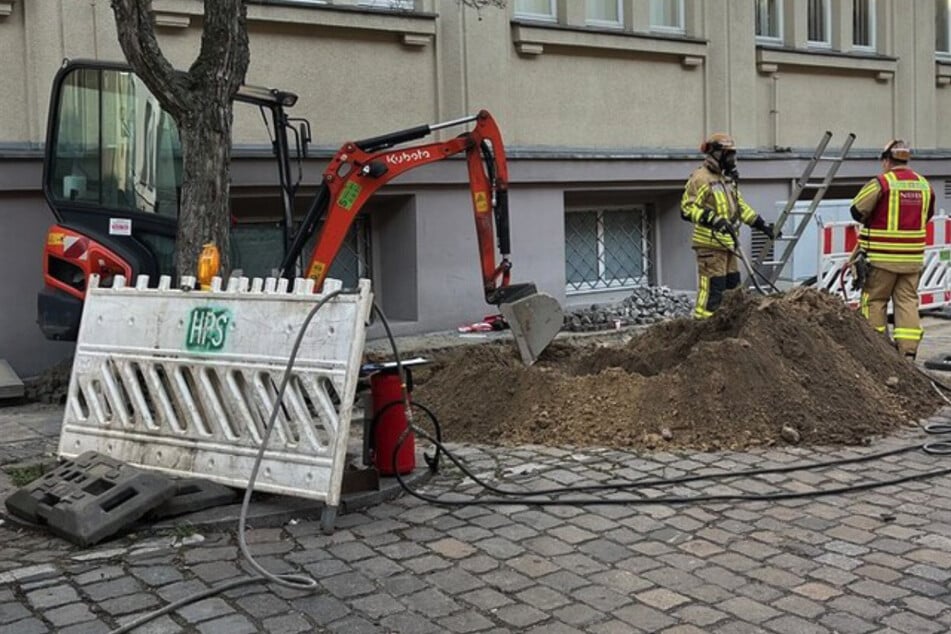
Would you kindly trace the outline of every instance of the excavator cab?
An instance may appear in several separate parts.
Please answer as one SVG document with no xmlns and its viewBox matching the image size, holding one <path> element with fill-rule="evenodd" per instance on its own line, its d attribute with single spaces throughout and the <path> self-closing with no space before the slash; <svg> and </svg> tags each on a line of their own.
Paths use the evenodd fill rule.
<svg viewBox="0 0 951 634">
<path fill-rule="evenodd" d="M 71 341 L 77 338 L 87 281 L 92 274 L 99 275 L 101 285 L 109 285 L 116 274 L 131 279 L 144 274 L 155 284 L 163 274 L 175 277 L 174 256 L 182 172 L 182 157 L 177 124 L 127 65 L 93 60 L 66 60 L 53 81 L 44 160 L 43 191 L 57 222 L 48 231 L 43 258 L 44 287 L 37 296 L 38 324 L 47 339 Z M 260 109 L 267 126 L 277 165 L 283 211 L 284 249 L 290 244 L 296 183 L 291 180 L 291 155 L 305 156 L 311 130 L 305 120 L 289 118 L 285 113 L 298 99 L 292 93 L 261 87 L 241 86 L 233 101 Z"/>
</svg>

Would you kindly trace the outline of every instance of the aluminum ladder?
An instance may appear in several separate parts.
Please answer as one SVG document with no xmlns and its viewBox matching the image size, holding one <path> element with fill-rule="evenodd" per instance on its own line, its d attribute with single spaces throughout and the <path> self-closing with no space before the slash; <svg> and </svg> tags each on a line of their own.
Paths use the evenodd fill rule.
<svg viewBox="0 0 951 634">
<path fill-rule="evenodd" d="M 782 232 L 781 236 L 774 240 L 767 238 L 755 255 L 752 264 L 754 270 L 763 275 L 756 282 L 762 282 L 764 278 L 769 281 L 769 285 L 775 285 L 789 261 L 798 242 L 813 218 L 818 207 L 850 149 L 856 137 L 855 133 L 849 133 L 841 148 L 838 156 L 824 156 L 826 149 L 833 135 L 831 131 L 826 131 L 801 176 L 796 182 L 784 208 L 775 222 L 775 229 Z M 795 207 L 803 190 L 810 187 L 816 187 L 816 192 L 807 209 L 796 209 Z M 821 160 L 831 163 L 821 183 L 810 182 L 815 167 Z M 752 285 L 754 280 L 748 280 L 748 285 Z M 788 231 L 787 222 L 793 227 Z"/>
</svg>

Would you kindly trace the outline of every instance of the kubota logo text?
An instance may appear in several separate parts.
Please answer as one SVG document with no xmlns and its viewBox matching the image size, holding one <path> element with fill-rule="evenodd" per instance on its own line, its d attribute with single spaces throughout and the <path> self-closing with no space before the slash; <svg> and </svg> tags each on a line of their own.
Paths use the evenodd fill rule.
<svg viewBox="0 0 951 634">
<path fill-rule="evenodd" d="M 387 156 L 386 159 L 387 163 L 394 165 L 399 165 L 408 162 L 414 162 L 430 158 L 431 154 L 428 150 L 422 149 L 418 149 L 413 151 L 404 151 L 398 154 L 392 154 Z"/>
</svg>

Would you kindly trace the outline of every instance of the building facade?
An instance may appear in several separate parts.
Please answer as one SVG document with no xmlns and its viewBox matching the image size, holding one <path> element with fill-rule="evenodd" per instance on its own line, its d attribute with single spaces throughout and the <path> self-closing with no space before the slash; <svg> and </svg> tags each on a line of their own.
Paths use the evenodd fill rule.
<svg viewBox="0 0 951 634">
<path fill-rule="evenodd" d="M 694 290 L 694 261 L 689 246 L 690 227 L 678 215 L 683 182 L 701 158 L 697 146 L 712 131 L 728 131 L 738 140 L 743 195 L 767 220 L 776 217 L 826 129 L 833 132 L 832 151 L 852 132 L 857 139 L 826 199 L 833 210 L 879 169 L 878 152 L 894 136 L 907 140 L 915 150 L 914 167 L 933 181 L 939 210 L 948 206 L 951 186 L 951 21 L 946 0 L 508 0 L 504 8 L 473 9 L 455 0 L 247 0 L 252 60 L 246 82 L 292 91 L 300 96 L 291 114 L 310 120 L 314 136 L 310 154 L 302 163 L 301 212 L 315 190 L 328 157 L 346 141 L 489 110 L 500 123 L 509 156 L 513 281 L 532 281 L 568 306 L 612 301 L 647 283 Z M 0 354 L 25 376 L 70 353 L 71 345 L 44 341 L 35 324 L 35 296 L 41 285 L 41 252 L 46 229 L 54 221 L 41 192 L 42 154 L 51 82 L 64 57 L 122 61 L 109 0 L 0 0 L 0 255 L 7 278 L 0 291 Z M 359 220 L 336 266 L 338 277 L 367 276 L 398 335 L 443 330 L 478 320 L 492 309 L 483 303 L 474 230 L 464 162 L 449 159 L 408 173 L 382 189 Z M 236 226 L 236 265 L 250 275 L 267 275 L 280 258 L 280 204 L 266 130 L 257 111 L 237 107 L 232 197 Z M 175 65 L 186 69 L 199 49 L 203 4 L 200 0 L 152 0 L 162 49 Z M 800 263 L 813 259 L 804 243 Z"/>
</svg>

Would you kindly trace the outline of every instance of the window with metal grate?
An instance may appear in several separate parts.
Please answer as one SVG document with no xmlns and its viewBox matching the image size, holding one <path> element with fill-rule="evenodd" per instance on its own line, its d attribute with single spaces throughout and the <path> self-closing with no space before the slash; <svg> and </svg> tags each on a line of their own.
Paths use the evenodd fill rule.
<svg viewBox="0 0 951 634">
<path fill-rule="evenodd" d="M 651 212 L 644 206 L 624 206 L 567 210 L 565 217 L 565 240 L 566 290 L 568 294 L 597 290 L 629 288 L 649 284 L 651 279 L 653 242 Z"/>
</svg>

